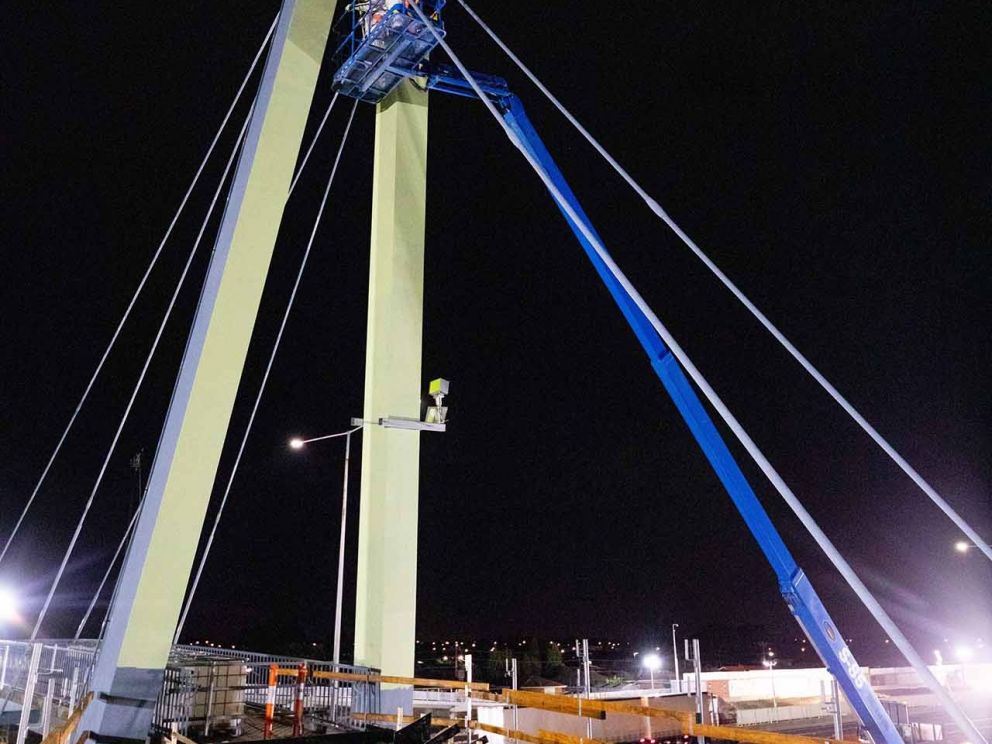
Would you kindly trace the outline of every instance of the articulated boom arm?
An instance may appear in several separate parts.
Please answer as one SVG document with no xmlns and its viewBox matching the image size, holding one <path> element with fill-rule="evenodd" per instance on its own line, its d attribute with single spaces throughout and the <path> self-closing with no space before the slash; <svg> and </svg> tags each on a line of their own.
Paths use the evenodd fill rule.
<svg viewBox="0 0 992 744">
<path fill-rule="evenodd" d="M 837 679 L 848 700 L 877 744 L 902 744 L 903 740 L 865 678 L 859 666 L 805 574 L 793 558 L 746 479 L 679 364 L 647 319 L 613 275 L 577 226 L 562 209 L 565 218 L 647 354 L 651 364 L 731 498 L 776 574 L 782 596 L 830 673 Z M 504 119 L 528 149 L 593 235 L 597 233 L 529 120 L 519 99 L 509 91 L 504 80 L 480 74 L 477 80 L 502 113 Z M 449 68 L 437 65 L 428 77 L 429 88 L 468 97 L 476 97 L 468 83 Z"/>
</svg>

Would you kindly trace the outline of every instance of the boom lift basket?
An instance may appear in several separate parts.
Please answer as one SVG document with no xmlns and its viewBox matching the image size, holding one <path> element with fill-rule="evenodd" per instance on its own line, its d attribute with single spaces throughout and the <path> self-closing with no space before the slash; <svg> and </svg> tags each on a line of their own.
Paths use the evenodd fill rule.
<svg viewBox="0 0 992 744">
<path fill-rule="evenodd" d="M 396 2 L 392 0 L 371 0 L 367 2 L 352 2 L 337 25 L 347 25 L 348 31 L 336 50 L 333 61 L 336 68 L 332 84 L 333 88 L 341 94 L 370 103 L 378 103 L 396 88 L 404 79 L 418 74 L 418 68 L 438 42 L 429 28 L 411 7 L 411 3 L 417 3 L 431 21 L 431 25 L 443 35 L 445 30 L 439 15 L 445 0 L 408 0 Z"/>
</svg>

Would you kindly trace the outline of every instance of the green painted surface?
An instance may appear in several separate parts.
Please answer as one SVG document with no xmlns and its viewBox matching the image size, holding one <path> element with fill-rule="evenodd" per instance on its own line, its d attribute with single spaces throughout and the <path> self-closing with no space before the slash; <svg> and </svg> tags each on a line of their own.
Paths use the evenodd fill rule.
<svg viewBox="0 0 992 744">
<path fill-rule="evenodd" d="M 251 166 L 251 171 L 196 375 L 150 543 L 144 558 L 137 592 L 128 610 L 127 628 L 116 666 L 158 670 L 164 667 L 189 577 L 242 369 L 312 99 L 336 0 L 298 0 Z"/>
<path fill-rule="evenodd" d="M 425 206 L 427 151 L 427 94 L 407 82 L 377 107 L 374 158 L 371 249 L 364 416 L 372 421 L 387 415 L 420 417 Z M 356 611 L 355 662 L 379 668 L 388 674 L 414 676 L 419 462 L 419 433 L 371 426 L 364 431 Z"/>
</svg>

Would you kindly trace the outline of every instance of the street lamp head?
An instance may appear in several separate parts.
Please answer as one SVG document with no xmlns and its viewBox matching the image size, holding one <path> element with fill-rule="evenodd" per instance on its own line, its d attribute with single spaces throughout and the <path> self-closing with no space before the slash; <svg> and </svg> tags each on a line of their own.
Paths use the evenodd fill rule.
<svg viewBox="0 0 992 744">
<path fill-rule="evenodd" d="M 971 546 L 968 542 L 964 541 L 957 541 L 954 546 L 955 550 L 960 553 L 967 553 Z"/>
<path fill-rule="evenodd" d="M 960 662 L 967 662 L 973 657 L 973 650 L 968 645 L 960 645 L 955 648 L 955 657 Z"/>
<path fill-rule="evenodd" d="M 644 656 L 642 660 L 642 665 L 650 671 L 656 671 L 660 669 L 662 664 L 660 656 L 655 653 L 649 653 Z"/>
<path fill-rule="evenodd" d="M 13 593 L 6 589 L 0 588 L 0 622 L 13 621 L 17 616 L 17 602 Z"/>
<path fill-rule="evenodd" d="M 290 440 L 289 445 L 292 449 L 298 450 L 303 448 L 305 443 L 303 439 L 297 437 Z"/>
</svg>

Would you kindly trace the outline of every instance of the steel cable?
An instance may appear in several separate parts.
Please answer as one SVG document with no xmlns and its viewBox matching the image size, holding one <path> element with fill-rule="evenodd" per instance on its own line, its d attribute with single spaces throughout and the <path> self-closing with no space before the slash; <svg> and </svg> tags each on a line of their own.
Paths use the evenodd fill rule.
<svg viewBox="0 0 992 744">
<path fill-rule="evenodd" d="M 85 614 L 77 627 L 75 639 L 79 639 L 84 628 L 112 571 L 115 564 L 135 525 L 144 501 L 143 495 L 137 510 L 133 516 L 90 603 Z M 313 138 L 297 170 L 288 193 L 291 194 L 306 165 L 327 120 L 339 95 L 335 93 L 326 109 Z M 117 583 L 115 582 L 108 609 L 117 593 Z M 106 622 L 105 616 L 99 635 L 101 639 Z"/>
<path fill-rule="evenodd" d="M 131 518 L 123 536 L 99 584 L 87 609 L 76 630 L 73 640 L 79 640 L 82 632 L 116 563 L 121 552 L 128 543 L 134 527 L 144 503 L 144 495 Z"/>
<path fill-rule="evenodd" d="M 63 445 L 77 417 L 114 346 L 169 238 L 192 193 L 250 78 L 275 29 L 278 15 L 270 27 L 249 68 L 238 89 L 236 94 L 181 201 L 179 206 L 142 277 L 129 303 L 78 402 L 27 502 L 0 552 L 0 564 L 22 524 Z"/>
<path fill-rule="evenodd" d="M 251 412 L 243 435 L 216 514 L 178 623 L 172 643 L 177 644 L 185 623 L 218 529 L 248 439 L 278 351 L 311 251 L 316 235 L 352 124 L 358 103 L 356 98 L 346 124 L 312 229 L 310 236 L 273 344 Z"/>
<path fill-rule="evenodd" d="M 992 547 L 971 526 L 895 449 L 784 334 L 681 228 L 660 204 L 646 192 L 628 172 L 570 112 L 485 22 L 462 0 L 457 0 L 463 8 L 572 125 L 640 197 L 654 214 L 667 224 L 676 235 L 759 322 L 896 464 L 965 535 L 992 561 Z"/>
<path fill-rule="evenodd" d="M 511 142 L 518 148 L 562 209 L 579 229 L 601 260 L 665 343 L 785 501 L 865 606 L 890 637 L 923 681 L 939 699 L 948 713 L 975 744 L 985 744 L 986 740 L 928 668 L 926 664 L 799 500 L 669 331 L 655 314 L 612 258 L 599 239 L 564 196 L 517 135 L 504 120 L 472 75 L 429 21 L 416 3 L 410 6 L 430 29 L 438 43 L 448 55 L 479 98 L 506 133 Z"/>
<path fill-rule="evenodd" d="M 228 176 L 242 143 L 254 109 L 254 104 L 245 120 L 214 194 L 193 246 L 188 256 L 183 270 L 158 329 L 139 376 L 105 457 L 95 482 L 48 593 L 31 634 L 31 641 L 36 638 L 78 539 L 122 432 L 136 399 L 175 305 L 216 205 L 223 190 Z"/>
</svg>

